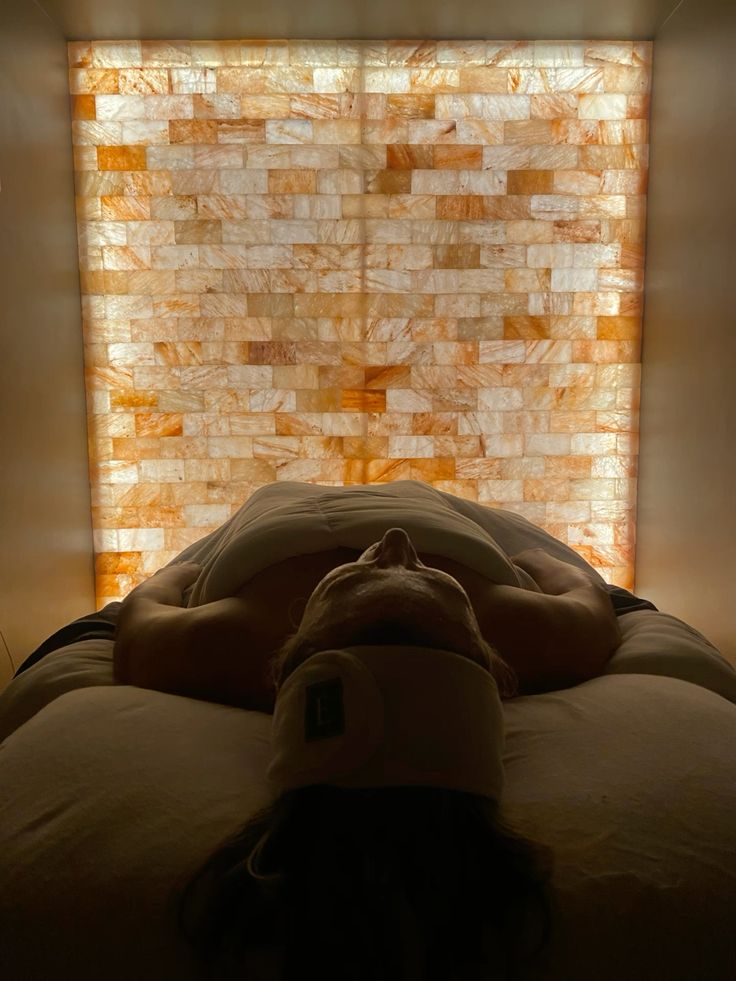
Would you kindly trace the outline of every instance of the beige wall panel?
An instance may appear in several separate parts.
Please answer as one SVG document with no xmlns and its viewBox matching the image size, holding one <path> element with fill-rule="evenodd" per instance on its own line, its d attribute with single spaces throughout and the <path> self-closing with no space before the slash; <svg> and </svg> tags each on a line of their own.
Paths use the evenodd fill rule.
<svg viewBox="0 0 736 981">
<path fill-rule="evenodd" d="M 736 492 L 736 382 L 736 327 L 734 313 L 734 230 L 736 226 L 736 190 L 733 179 L 736 150 L 736 87 L 734 79 L 734 8 L 715 0 L 704 3 L 689 1 L 669 20 L 655 42 L 651 134 L 651 165 L 644 331 L 637 568 L 637 591 L 700 629 L 729 656 L 736 657 Z"/>
<path fill-rule="evenodd" d="M 93 566 L 79 298 L 65 42 L 47 18 L 32 4 L 10 0 L 0 12 L 0 305 L 0 450 L 3 465 L 0 481 L 0 632 L 0 649 L 5 655 L 6 645 L 16 664 L 46 635 L 93 606 Z"/>
<path fill-rule="evenodd" d="M 51 15 L 69 39 L 106 38 L 246 38 L 459 39 L 492 37 L 503 39 L 649 39 L 679 0 L 558 0 L 554 4 L 546 0 L 464 0 L 450 5 L 444 0 L 374 0 L 368 5 L 359 0 L 322 0 L 318 3 L 305 3 L 301 0 L 281 0 L 267 5 L 258 0 L 211 0 L 207 4 L 194 0 L 129 0 L 125 4 L 115 0 L 37 0 Z"/>
</svg>

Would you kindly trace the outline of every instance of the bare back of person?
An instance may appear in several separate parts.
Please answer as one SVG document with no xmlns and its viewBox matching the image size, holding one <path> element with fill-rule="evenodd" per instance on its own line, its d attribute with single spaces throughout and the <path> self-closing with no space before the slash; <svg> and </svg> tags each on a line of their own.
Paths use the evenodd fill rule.
<svg viewBox="0 0 736 981">
<path fill-rule="evenodd" d="M 132 592 L 121 609 L 115 652 L 116 675 L 121 682 L 272 712 L 275 695 L 271 666 L 273 656 L 299 627 L 310 595 L 329 572 L 360 559 L 358 550 L 339 548 L 290 558 L 257 572 L 234 597 L 190 608 L 181 608 L 183 592 L 198 571 L 190 565 L 168 567 Z M 585 573 L 536 549 L 513 558 L 531 577 L 540 591 L 493 583 L 480 574 L 446 557 L 422 553 L 418 558 L 424 565 L 451 575 L 466 593 L 482 637 L 512 669 L 518 680 L 518 694 L 562 688 L 599 674 L 621 638 L 608 594 Z M 437 646 L 435 638 L 426 635 L 421 621 L 396 641 Z M 349 642 L 362 643 L 360 633 Z"/>
</svg>

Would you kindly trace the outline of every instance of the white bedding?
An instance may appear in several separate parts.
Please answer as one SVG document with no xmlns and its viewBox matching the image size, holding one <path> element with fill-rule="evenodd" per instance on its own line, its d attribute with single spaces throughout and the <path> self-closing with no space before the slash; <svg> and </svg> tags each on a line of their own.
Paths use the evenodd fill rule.
<svg viewBox="0 0 736 981">
<path fill-rule="evenodd" d="M 545 958 L 528 978 L 550 981 L 732 981 L 736 967 L 736 672 L 701 635 L 672 616 L 643 610 L 620 618 L 624 639 L 605 676 L 568 690 L 506 701 L 505 814 L 519 830 L 554 849 L 554 930 Z M 216 846 L 268 800 L 269 716 L 113 683 L 111 641 L 88 640 L 50 654 L 11 683 L 0 701 L 0 966 L 7 981 L 162 979 L 196 977 L 190 953 L 176 930 L 173 910 L 176 891 Z M 485 530 L 506 553 L 541 545 L 563 558 L 570 551 L 516 515 L 504 522 L 504 512 L 489 512 Z"/>
</svg>

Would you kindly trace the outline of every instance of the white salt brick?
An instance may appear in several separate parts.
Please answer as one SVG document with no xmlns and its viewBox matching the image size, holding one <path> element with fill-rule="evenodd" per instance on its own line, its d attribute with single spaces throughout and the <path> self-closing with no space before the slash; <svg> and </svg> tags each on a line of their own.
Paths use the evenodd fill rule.
<svg viewBox="0 0 736 981">
<path fill-rule="evenodd" d="M 478 484 L 478 502 L 523 502 L 523 480 L 507 480 L 479 479 Z"/>
<path fill-rule="evenodd" d="M 193 527 L 218 526 L 230 518 L 230 507 L 226 504 L 190 504 L 183 507 L 184 520 L 188 526 Z"/>
<path fill-rule="evenodd" d="M 530 455 L 556 456 L 561 455 L 570 455 L 571 437 L 567 434 L 531 434 L 526 436 L 525 440 L 526 452 Z"/>
<path fill-rule="evenodd" d="M 118 536 L 118 529 L 96 528 L 93 532 L 93 540 L 94 548 L 96 553 L 105 552 L 114 552 L 119 551 Z"/>
<path fill-rule="evenodd" d="M 526 360 L 526 344 L 522 341 L 492 341 L 479 341 L 479 363 L 499 363 L 503 364 L 522 363 Z"/>
<path fill-rule="evenodd" d="M 534 53 L 534 65 L 540 67 L 580 67 L 584 66 L 585 48 L 583 42 L 534 41 L 533 45 Z"/>
<path fill-rule="evenodd" d="M 435 115 L 437 120 L 452 119 L 460 119 L 468 117 L 493 120 L 514 120 L 530 118 L 530 95 L 450 94 L 438 94 L 435 98 Z"/>
<path fill-rule="evenodd" d="M 144 95 L 108 95 L 100 94 L 95 97 L 96 116 L 98 120 L 138 120 L 144 118 Z"/>
<path fill-rule="evenodd" d="M 529 266 L 533 268 L 538 267 L 557 268 L 570 267 L 574 265 L 574 244 L 561 243 L 559 244 L 530 244 L 527 248 L 527 261 Z"/>
<path fill-rule="evenodd" d="M 430 394 L 420 392 L 409 389 L 392 388 L 386 390 L 386 407 L 388 412 L 393 413 L 431 412 L 433 408 L 432 398 Z"/>
<path fill-rule="evenodd" d="M 478 408 L 480 411 L 489 410 L 501 410 L 506 411 L 520 409 L 523 403 L 521 390 L 516 388 L 500 387 L 495 388 L 478 389 Z"/>
<path fill-rule="evenodd" d="M 160 549 L 164 547 L 164 529 L 146 528 L 133 528 L 127 529 L 123 528 L 118 530 L 118 546 L 121 551 L 138 551 Z"/>
<path fill-rule="evenodd" d="M 579 97 L 579 119 L 608 119 L 612 120 L 627 119 L 627 97 L 623 94 L 584 94 Z"/>
<path fill-rule="evenodd" d="M 265 136 L 267 143 L 278 144 L 311 143 L 313 139 L 313 128 L 311 120 L 293 119 L 265 120 Z"/>
<path fill-rule="evenodd" d="M 422 436 L 388 436 L 388 458 L 430 458 L 434 456 L 434 443 L 432 437 Z"/>
<path fill-rule="evenodd" d="M 483 446 L 483 455 L 486 457 L 521 457 L 524 451 L 523 438 L 521 435 L 489 435 L 484 437 Z"/>
<path fill-rule="evenodd" d="M 380 69 L 368 68 L 363 71 L 363 91 L 367 93 L 407 93 L 411 91 L 410 84 L 410 70 L 405 68 L 394 68 Z"/>
<path fill-rule="evenodd" d="M 568 292 L 582 291 L 591 292 L 596 291 L 598 284 L 598 273 L 596 268 L 554 268 L 551 272 L 551 291 Z"/>
<path fill-rule="evenodd" d="M 572 436 L 570 452 L 575 455 L 598 455 L 615 454 L 617 450 L 617 433 L 596 433 L 594 434 L 579 434 Z"/>
</svg>

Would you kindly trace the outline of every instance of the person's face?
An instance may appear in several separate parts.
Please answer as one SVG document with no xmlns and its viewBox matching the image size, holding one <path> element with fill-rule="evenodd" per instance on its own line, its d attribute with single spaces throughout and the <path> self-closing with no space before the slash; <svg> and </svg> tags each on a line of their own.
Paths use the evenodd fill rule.
<svg viewBox="0 0 736 981">
<path fill-rule="evenodd" d="M 489 649 L 482 636 L 468 596 L 458 582 L 449 574 L 425 565 L 419 558 L 407 533 L 401 527 L 387 530 L 381 541 L 370 546 L 356 561 L 334 568 L 320 581 L 309 598 L 298 631 L 289 643 L 281 668 L 281 681 L 311 654 L 322 650 L 359 645 L 403 644 L 448 650 L 468 657 L 485 667 L 489 667 Z"/>
</svg>

